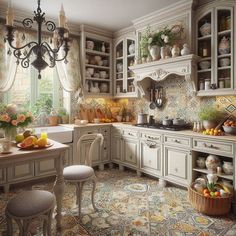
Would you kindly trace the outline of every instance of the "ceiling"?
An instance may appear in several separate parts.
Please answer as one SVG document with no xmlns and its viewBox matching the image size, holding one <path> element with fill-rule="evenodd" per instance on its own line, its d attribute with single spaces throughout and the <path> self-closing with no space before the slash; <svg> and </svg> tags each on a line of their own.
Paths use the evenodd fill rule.
<svg viewBox="0 0 236 236">
<path fill-rule="evenodd" d="M 63 3 L 67 18 L 69 23 L 82 24 L 80 23 L 88 24 L 94 26 L 98 26 L 107 30 L 116 31 L 121 29 L 132 25 L 132 20 L 136 19 L 159 9 L 167 7 L 171 4 L 177 3 L 180 0 L 41 0 L 42 9 L 46 14 L 46 16 L 57 18 L 62 3 Z M 37 5 L 37 0 L 26 0 L 22 1 L 16 0 L 11 0 L 13 5 L 14 9 L 17 9 L 32 13 L 36 9 Z M 0 0 L 0 2 L 6 5 L 11 1 L 9 0 Z"/>
</svg>

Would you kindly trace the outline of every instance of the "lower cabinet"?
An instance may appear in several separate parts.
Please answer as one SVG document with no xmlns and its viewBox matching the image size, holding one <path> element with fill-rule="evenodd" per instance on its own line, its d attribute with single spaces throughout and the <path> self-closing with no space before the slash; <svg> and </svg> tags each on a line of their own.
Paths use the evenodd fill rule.
<svg viewBox="0 0 236 236">
<path fill-rule="evenodd" d="M 123 161 L 126 165 L 132 167 L 137 168 L 138 166 L 138 146 L 139 142 L 138 139 L 124 138 L 123 139 L 123 157 L 124 155 Z"/>
<path fill-rule="evenodd" d="M 161 176 L 163 175 L 162 166 L 162 145 L 160 144 L 150 144 L 143 140 L 141 140 L 140 143 L 140 170 L 153 175 L 157 176 Z"/>
<path fill-rule="evenodd" d="M 56 169 L 55 166 L 56 162 L 55 158 L 51 158 L 51 159 L 42 160 L 35 162 L 35 174 L 36 176 L 53 175 L 56 173 Z"/>
<path fill-rule="evenodd" d="M 80 157 L 79 162 L 80 164 L 84 164 L 85 163 L 85 159 L 89 160 L 88 159 L 88 156 L 90 147 L 93 140 L 88 140 L 90 139 L 83 141 L 82 142 L 80 146 L 79 157 Z M 93 153 L 92 156 L 92 165 L 96 165 L 100 163 L 100 144 L 98 143 L 96 143 L 96 147 L 95 147 L 98 151 L 97 153 Z"/>
<path fill-rule="evenodd" d="M 111 160 L 117 163 L 121 163 L 123 158 L 122 151 L 122 144 L 123 140 L 122 135 L 122 129 L 119 129 L 115 127 L 112 127 L 111 144 Z"/>
<path fill-rule="evenodd" d="M 187 186 L 191 183 L 192 179 L 192 163 L 191 152 L 192 151 L 174 147 L 164 146 L 164 175 L 165 179 L 169 180 L 178 184 L 185 186 Z"/>
</svg>

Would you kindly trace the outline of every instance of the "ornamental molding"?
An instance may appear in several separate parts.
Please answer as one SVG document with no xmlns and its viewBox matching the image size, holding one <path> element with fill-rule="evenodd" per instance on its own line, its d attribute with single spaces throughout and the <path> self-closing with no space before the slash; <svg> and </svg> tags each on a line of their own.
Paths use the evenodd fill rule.
<svg viewBox="0 0 236 236">
<path fill-rule="evenodd" d="M 184 77 L 187 82 L 190 83 L 192 89 L 192 93 L 196 93 L 196 85 L 195 83 L 197 63 L 200 58 L 194 54 L 190 54 L 190 55 L 175 57 L 177 58 L 172 58 L 141 64 L 129 67 L 129 69 L 133 71 L 135 75 L 135 83 L 134 83 L 143 97 L 145 94 L 145 89 L 142 88 L 143 84 L 143 81 L 148 78 L 153 80 L 157 82 L 163 81 L 171 75 L 179 76 Z"/>
</svg>

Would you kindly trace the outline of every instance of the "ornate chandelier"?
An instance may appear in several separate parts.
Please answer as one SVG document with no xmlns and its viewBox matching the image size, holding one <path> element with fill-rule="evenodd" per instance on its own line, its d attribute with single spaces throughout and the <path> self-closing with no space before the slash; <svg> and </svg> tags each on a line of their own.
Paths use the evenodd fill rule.
<svg viewBox="0 0 236 236">
<path fill-rule="evenodd" d="M 25 18 L 22 23 L 25 28 L 32 28 L 33 23 L 36 22 L 38 26 L 37 27 L 37 42 L 33 41 L 21 46 L 16 41 L 14 46 L 13 44 L 15 40 L 14 38 L 14 34 L 17 28 L 13 26 L 14 18 L 13 10 L 11 6 L 7 9 L 6 18 L 5 33 L 4 42 L 8 42 L 10 46 L 13 50 L 13 54 L 17 59 L 16 63 L 18 64 L 21 63 L 22 68 L 27 68 L 31 64 L 34 68 L 38 70 L 38 79 L 41 79 L 41 71 L 47 67 L 53 67 L 56 65 L 56 61 L 63 61 L 67 64 L 67 59 L 66 59 L 69 49 L 69 33 L 64 10 L 62 5 L 59 16 L 59 27 L 56 27 L 54 22 L 45 20 L 45 13 L 41 11 L 40 4 L 40 0 L 38 0 L 38 4 L 37 11 L 34 11 L 35 16 L 34 16 L 33 20 L 29 18 Z M 53 36 L 49 42 L 42 42 L 42 25 L 45 25 L 48 31 L 53 32 Z M 63 52 L 61 58 L 59 58 L 59 51 L 61 52 L 63 48 Z M 12 52 L 9 48 L 8 54 L 12 54 Z M 22 39 L 24 42 L 25 38 L 23 33 Z M 30 63 L 31 56 L 34 60 Z"/>
</svg>

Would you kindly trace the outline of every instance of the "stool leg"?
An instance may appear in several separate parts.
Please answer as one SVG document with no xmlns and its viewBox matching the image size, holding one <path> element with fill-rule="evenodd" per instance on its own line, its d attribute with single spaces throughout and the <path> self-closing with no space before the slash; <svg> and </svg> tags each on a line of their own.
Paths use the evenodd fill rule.
<svg viewBox="0 0 236 236">
<path fill-rule="evenodd" d="M 31 221 L 31 219 L 27 220 L 23 220 L 23 234 L 21 235 L 26 236 L 30 235 L 29 232 L 29 228 Z"/>
<path fill-rule="evenodd" d="M 51 225 L 52 219 L 53 209 L 49 212 L 48 216 L 48 220 L 47 224 L 48 222 L 47 227 L 47 235 L 50 236 L 51 236 Z"/>
<path fill-rule="evenodd" d="M 83 183 L 82 182 L 78 182 L 76 186 L 77 186 L 77 201 L 79 209 L 79 217 L 81 217 L 81 208 L 82 194 Z"/>
<path fill-rule="evenodd" d="M 96 184 L 97 180 L 95 175 L 93 179 L 92 178 L 93 186 L 92 192 L 91 196 L 92 194 L 91 198 L 93 207 L 96 212 L 98 210 L 95 205 L 94 197 L 95 195 Z"/>
<path fill-rule="evenodd" d="M 8 236 L 12 236 L 13 234 L 12 223 L 13 225 L 12 218 L 6 214 L 7 228 L 7 234 Z"/>
<path fill-rule="evenodd" d="M 48 222 L 49 217 L 49 213 L 46 213 L 44 218 L 43 219 L 43 236 L 47 236 Z"/>
</svg>

